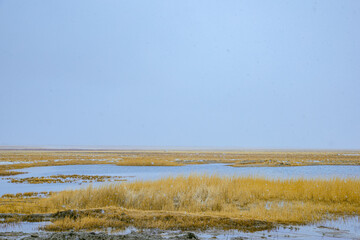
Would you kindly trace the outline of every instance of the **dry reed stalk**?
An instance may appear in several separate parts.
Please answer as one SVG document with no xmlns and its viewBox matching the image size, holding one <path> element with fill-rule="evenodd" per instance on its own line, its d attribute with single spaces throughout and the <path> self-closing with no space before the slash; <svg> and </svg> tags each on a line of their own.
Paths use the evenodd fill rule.
<svg viewBox="0 0 360 240">
<path fill-rule="evenodd" d="M 203 212 L 221 214 L 227 216 L 236 217 L 240 216 L 252 219 L 282 222 L 309 222 L 321 219 L 330 214 L 335 215 L 360 214 L 360 180 L 356 179 L 307 180 L 303 179 L 279 180 L 269 180 L 261 178 L 239 177 L 198 176 L 194 175 L 187 177 L 168 178 L 152 182 L 138 182 L 106 185 L 97 188 L 91 187 L 82 190 L 66 191 L 54 195 L 47 199 L 40 200 L 39 205 L 50 209 L 82 209 L 99 208 L 112 206 L 130 209 L 168 211 L 175 211 L 197 213 Z"/>
<path fill-rule="evenodd" d="M 191 175 L 187 177 L 166 178 L 155 181 L 141 181 L 129 183 L 111 184 L 95 188 L 91 186 L 84 189 L 60 192 L 43 199 L 1 199 L 0 212 L 19 213 L 53 213 L 66 210 L 85 210 L 91 213 L 93 209 L 107 209 L 103 215 L 95 216 L 90 214 L 74 219 L 59 218 L 48 229 L 90 229 L 104 226 L 119 227 L 123 226 L 154 227 L 167 229 L 174 228 L 190 228 L 189 222 L 198 228 L 211 227 L 223 228 L 230 227 L 241 229 L 246 222 L 253 221 L 262 221 L 268 227 L 273 224 L 281 223 L 286 224 L 302 224 L 349 215 L 360 215 L 360 179 L 307 179 L 271 180 L 263 178 L 243 177 L 228 177 Z M 128 217 L 124 219 L 114 217 L 125 212 Z M 156 220 L 147 217 L 152 215 Z"/>
</svg>

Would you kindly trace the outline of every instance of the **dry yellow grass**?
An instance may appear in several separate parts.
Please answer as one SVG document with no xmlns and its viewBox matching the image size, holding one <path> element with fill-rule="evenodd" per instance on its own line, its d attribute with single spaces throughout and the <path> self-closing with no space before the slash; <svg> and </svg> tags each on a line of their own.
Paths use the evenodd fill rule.
<svg viewBox="0 0 360 240">
<path fill-rule="evenodd" d="M 337 213 L 350 214 L 354 212 L 359 213 L 360 201 L 360 181 L 352 179 L 343 180 L 339 179 L 327 180 L 306 180 L 302 179 L 290 180 L 269 180 L 258 178 L 223 178 L 215 176 L 192 176 L 186 177 L 168 178 L 153 182 L 137 182 L 125 184 L 116 184 L 108 185 L 97 188 L 89 187 L 83 190 L 65 191 L 44 200 L 41 206 L 53 207 L 57 209 L 82 209 L 112 206 L 122 207 L 130 209 L 149 210 L 184 211 L 195 213 L 204 212 L 226 213 L 227 215 L 256 217 L 260 220 L 283 221 L 308 221 L 317 220 L 327 213 Z M 312 211 L 317 211 L 321 215 L 314 215 Z M 282 214 L 291 210 L 291 215 Z M 311 208 L 311 212 L 306 210 Z"/>
<path fill-rule="evenodd" d="M 269 180 L 261 178 L 241 177 L 195 176 L 186 177 L 168 178 L 156 181 L 126 183 L 105 185 L 97 188 L 91 187 L 81 190 L 65 191 L 52 195 L 48 198 L 14 203 L 2 204 L 0 208 L 0 212 L 19 213 L 54 213 L 58 211 L 75 210 L 105 209 L 103 213 L 95 216 L 91 214 L 80 215 L 74 219 L 66 215 L 56 220 L 48 229 L 77 229 L 83 227 L 89 229 L 101 228 L 107 226 L 120 227 L 118 226 L 156 227 L 165 229 L 178 227 L 184 229 L 193 227 L 202 228 L 208 227 L 244 229 L 240 225 L 246 225 L 250 221 L 259 221 L 259 226 L 269 226 L 273 224 L 304 224 L 349 215 L 360 215 L 360 179 L 307 180 L 303 179 L 281 180 Z M 115 217 L 124 213 L 128 215 L 127 222 Z M 145 216 L 150 215 L 156 216 L 156 224 Z M 141 219 L 145 220 L 142 224 Z"/>
</svg>

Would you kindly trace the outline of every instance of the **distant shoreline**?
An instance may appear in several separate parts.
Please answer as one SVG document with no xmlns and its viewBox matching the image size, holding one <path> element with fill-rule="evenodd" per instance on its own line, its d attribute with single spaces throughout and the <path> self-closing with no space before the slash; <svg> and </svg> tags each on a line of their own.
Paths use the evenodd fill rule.
<svg viewBox="0 0 360 240">
<path fill-rule="evenodd" d="M 0 151 L 163 151 L 167 152 L 176 151 L 190 151 L 213 152 L 222 152 L 220 151 L 229 152 L 360 152 L 360 149 L 290 149 L 272 149 L 268 148 L 260 149 L 250 148 L 218 147 L 163 147 L 141 146 L 10 146 L 5 145 L 0 147 Z"/>
</svg>

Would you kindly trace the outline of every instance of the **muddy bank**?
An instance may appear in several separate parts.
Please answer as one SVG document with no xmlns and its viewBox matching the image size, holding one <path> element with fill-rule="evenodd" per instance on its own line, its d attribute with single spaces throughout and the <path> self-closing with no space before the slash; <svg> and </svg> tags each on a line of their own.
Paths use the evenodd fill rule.
<svg viewBox="0 0 360 240">
<path fill-rule="evenodd" d="M 116 229 L 106 228 L 104 230 L 97 232 L 76 231 L 48 232 L 37 230 L 41 226 L 36 226 L 37 223 L 24 223 L 19 227 L 14 226 L 9 228 L 0 228 L 0 240 L 3 239 L 53 239 L 57 240 L 64 239 L 110 239 L 146 239 L 150 240 L 157 239 L 197 239 L 202 240 L 207 239 L 230 240 L 250 239 L 257 240 L 261 240 L 265 239 L 270 240 L 309 239 L 360 239 L 359 218 L 355 217 L 347 220 L 341 219 L 334 221 L 327 221 L 312 225 L 284 226 L 279 226 L 275 229 L 252 232 L 246 232 L 235 230 L 223 230 L 215 229 L 188 231 L 182 230 L 138 229 L 132 227 L 117 231 Z M 42 222 L 45 224 L 49 224 L 49 222 Z"/>
<path fill-rule="evenodd" d="M 26 214 L 6 213 L 0 213 L 0 223 L 5 223 L 28 222 L 36 222 L 49 221 L 53 219 L 55 214 Z"/>
<path fill-rule="evenodd" d="M 116 229 L 122 229 L 130 227 L 134 227 L 138 229 L 156 229 L 161 225 L 168 230 L 178 230 L 185 231 L 206 230 L 212 228 L 231 229 L 235 229 L 247 232 L 251 232 L 274 229 L 276 225 L 270 222 L 257 220 L 246 220 L 234 218 L 201 215 L 181 213 L 153 212 L 149 211 L 144 212 L 142 211 L 119 209 L 110 209 L 69 210 L 48 214 L 0 214 L 0 223 L 7 224 L 14 224 L 24 222 L 52 222 L 40 229 L 52 232 L 58 232 L 74 230 L 85 230 L 92 231 L 96 229 L 104 231 L 109 228 Z"/>
<path fill-rule="evenodd" d="M 124 239 L 131 240 L 135 239 L 142 240 L 168 239 L 172 240 L 176 240 L 199 239 L 194 233 L 190 232 L 183 232 L 175 234 L 172 236 L 163 236 L 164 232 L 158 231 L 137 232 L 133 232 L 126 234 L 120 235 L 103 233 L 87 232 L 76 232 L 70 231 L 72 232 L 50 233 L 31 233 L 31 234 L 19 232 L 4 233 L 0 233 L 0 239 L 13 239 L 32 240 L 39 239 L 61 240 L 65 239 L 70 240 L 80 240 L 84 239 L 95 240 L 111 240 Z"/>
</svg>

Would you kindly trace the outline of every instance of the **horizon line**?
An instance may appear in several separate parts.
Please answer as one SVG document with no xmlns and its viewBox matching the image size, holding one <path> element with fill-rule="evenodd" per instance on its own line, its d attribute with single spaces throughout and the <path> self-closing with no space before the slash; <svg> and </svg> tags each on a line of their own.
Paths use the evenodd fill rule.
<svg viewBox="0 0 360 240">
<path fill-rule="evenodd" d="M 300 151 L 298 152 L 313 151 L 317 152 L 322 151 L 334 152 L 343 151 L 360 151 L 360 149 L 349 149 L 345 148 L 340 149 L 334 148 L 266 148 L 234 147 L 198 146 L 147 146 L 113 145 L 0 145 L 0 150 L 4 151 L 7 150 L 30 150 L 37 151 L 44 150 L 53 151 L 57 150 L 62 151 L 84 151 L 88 150 L 107 151 L 112 151 L 110 150 L 119 151 L 183 151 L 245 151 L 284 151 L 293 152 Z"/>
</svg>

